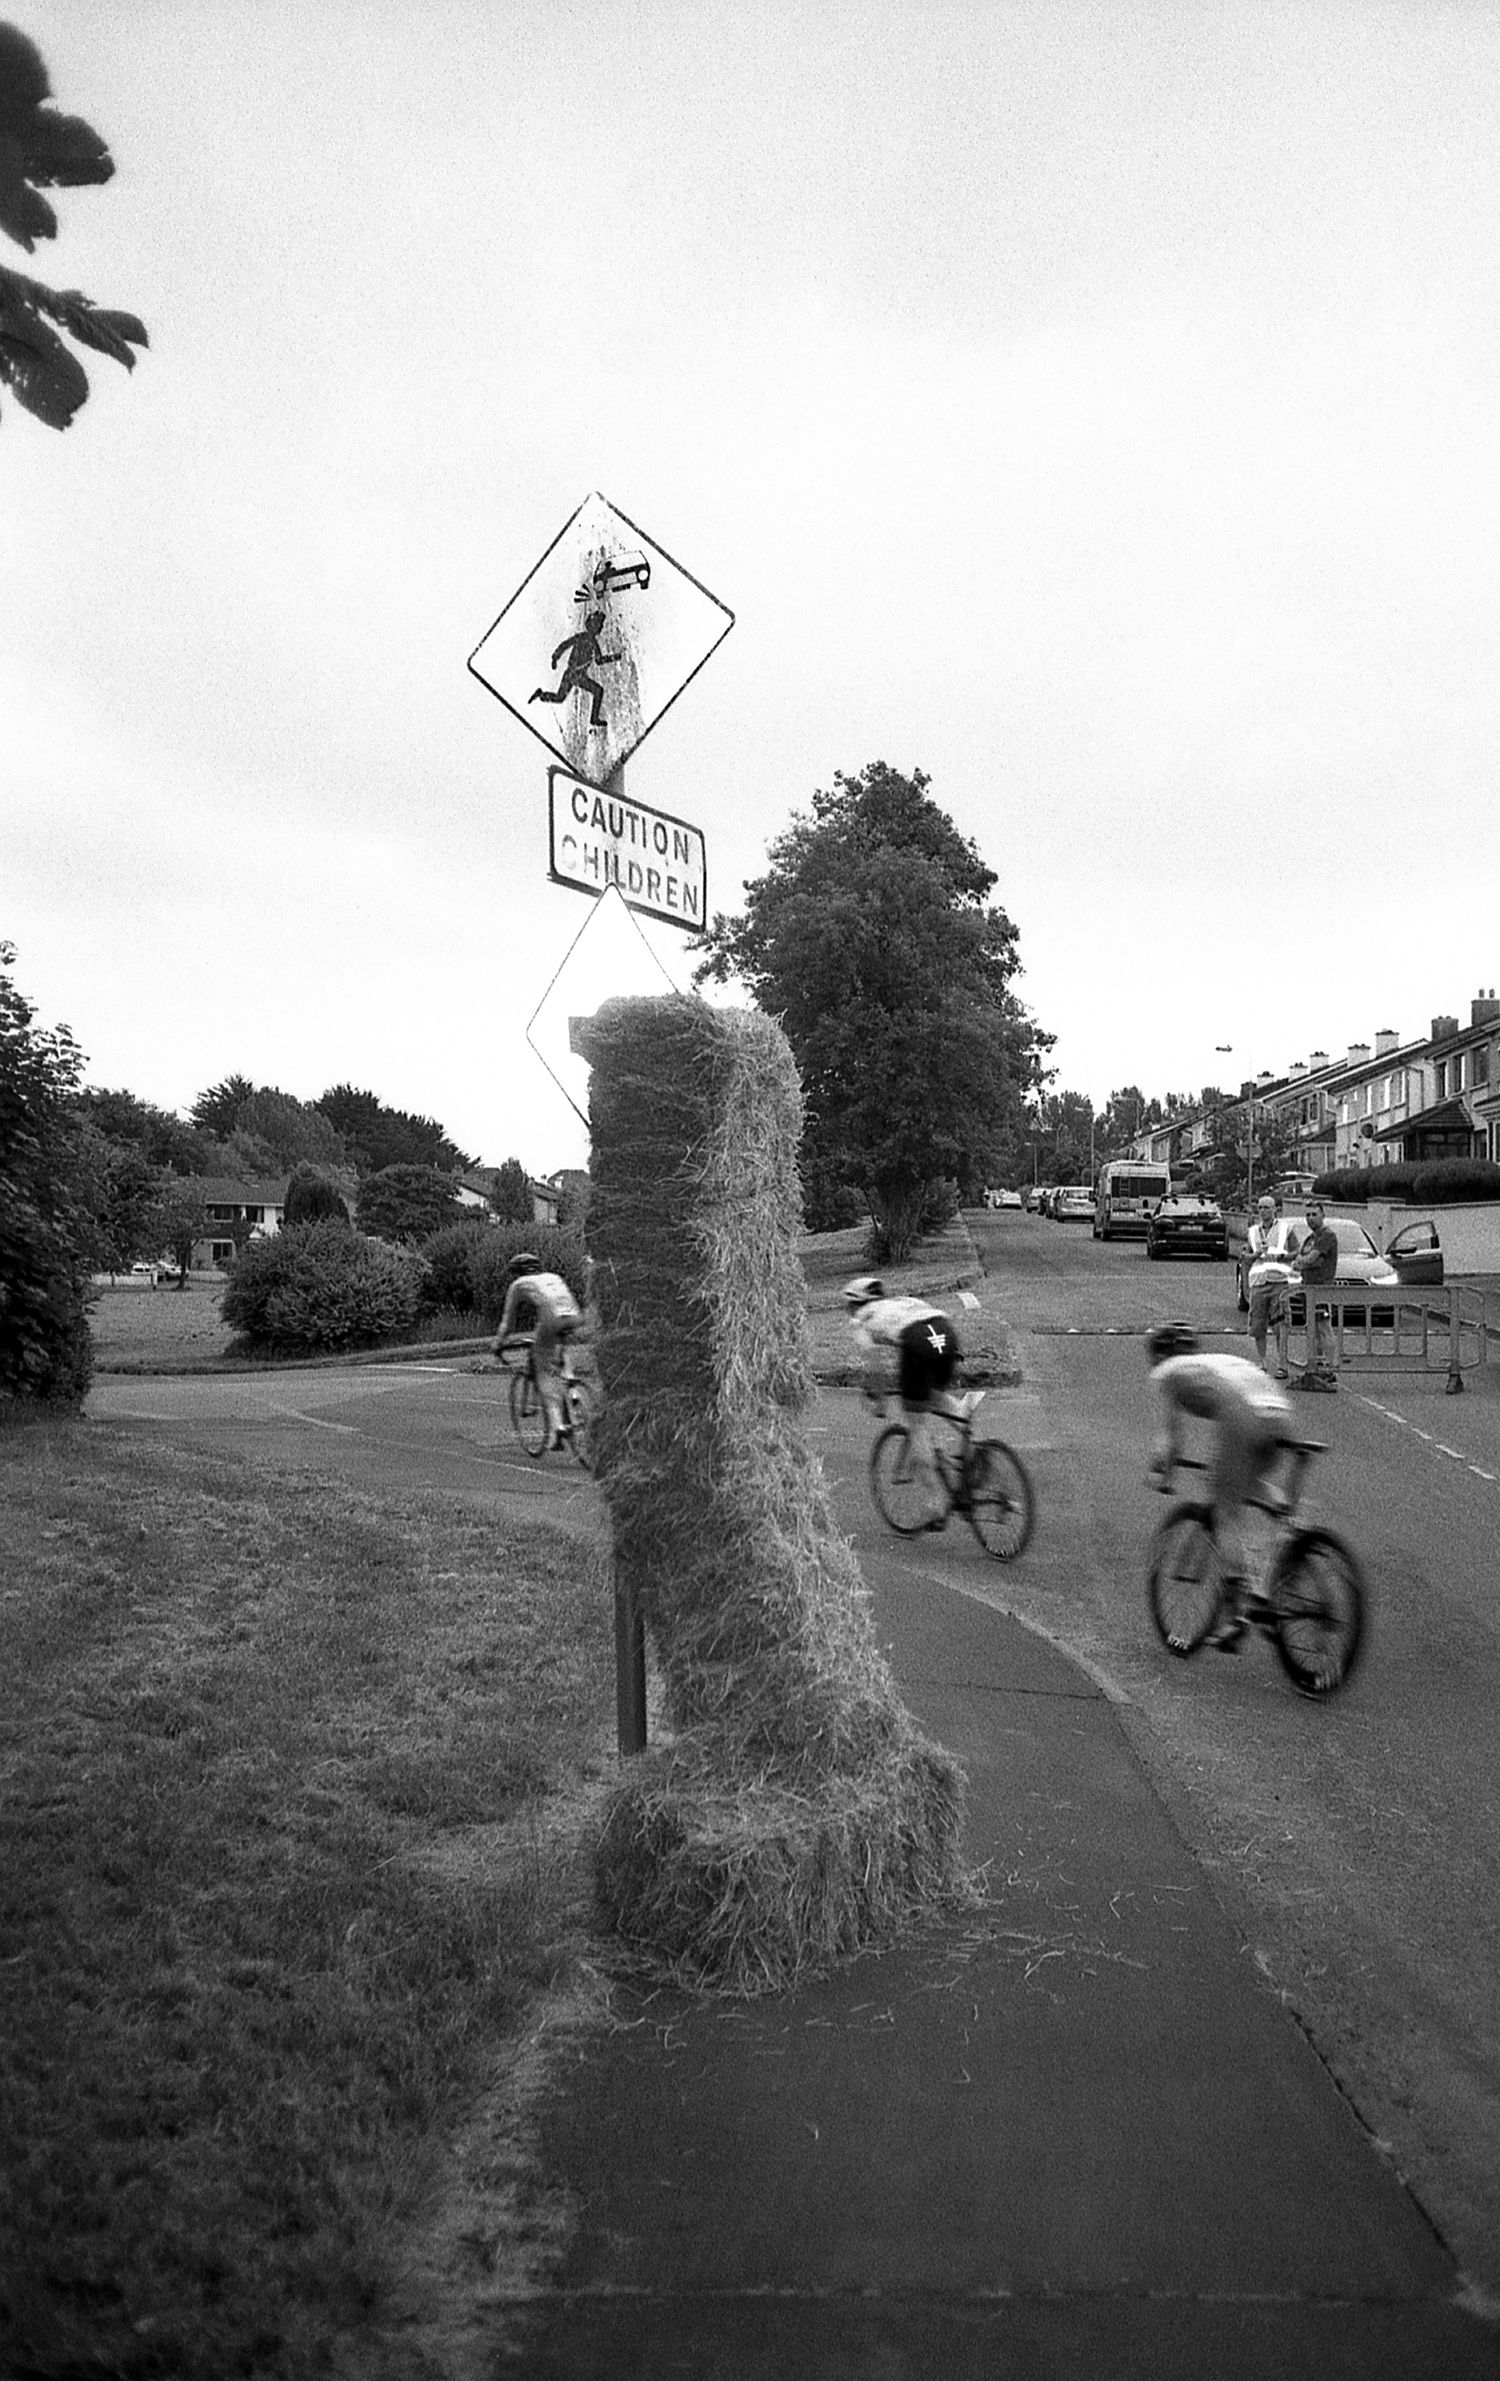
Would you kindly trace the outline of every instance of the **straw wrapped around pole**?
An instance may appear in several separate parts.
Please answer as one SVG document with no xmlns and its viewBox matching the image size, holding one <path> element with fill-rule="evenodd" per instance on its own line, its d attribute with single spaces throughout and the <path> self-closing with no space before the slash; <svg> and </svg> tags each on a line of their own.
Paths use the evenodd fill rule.
<svg viewBox="0 0 1500 2381">
<path fill-rule="evenodd" d="M 632 1946 L 685 1980 L 744 1993 L 784 1984 L 808 1967 L 888 1936 L 919 1906 L 960 1891 L 961 1770 L 916 1729 L 874 1640 L 866 1592 L 801 1426 L 812 1389 L 804 1287 L 795 1254 L 802 1093 L 787 1040 L 765 1016 L 678 996 L 609 1002 L 587 1026 L 594 1179 L 588 1220 L 603 1403 L 594 1443 L 619 1565 L 640 1609 L 664 1687 L 668 1734 L 633 1766 L 608 1804 L 597 1849 L 596 1882 L 605 1917 Z"/>
</svg>

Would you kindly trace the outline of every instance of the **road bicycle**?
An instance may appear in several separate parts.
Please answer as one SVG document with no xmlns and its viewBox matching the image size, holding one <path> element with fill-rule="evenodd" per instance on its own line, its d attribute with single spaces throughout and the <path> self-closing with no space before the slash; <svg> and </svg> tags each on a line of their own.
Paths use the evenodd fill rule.
<svg viewBox="0 0 1500 2381">
<path fill-rule="evenodd" d="M 1242 1591 L 1228 1591 L 1220 1567 L 1211 1506 L 1191 1498 L 1174 1504 L 1155 1534 L 1149 1565 L 1148 1598 L 1153 1622 L 1167 1649 L 1180 1659 L 1192 1656 L 1222 1627 L 1253 1626 L 1270 1636 L 1285 1672 L 1300 1693 L 1323 1698 L 1346 1684 L 1358 1662 L 1365 1631 L 1366 1592 L 1360 1566 L 1350 1546 L 1334 1530 L 1301 1519 L 1301 1490 L 1314 1458 L 1326 1450 L 1323 1442 L 1305 1440 L 1288 1444 L 1286 1486 L 1247 1500 L 1250 1509 L 1266 1517 L 1259 1546 L 1251 1548 L 1251 1576 Z M 1180 1455 L 1172 1470 L 1207 1471 L 1206 1463 Z M 1172 1493 L 1171 1473 L 1154 1483 L 1164 1493 Z"/>
<path fill-rule="evenodd" d="M 515 1434 L 524 1451 L 535 1460 L 547 1450 L 549 1427 L 544 1403 L 534 1373 L 534 1343 L 526 1341 L 499 1352 L 501 1367 L 509 1376 L 509 1414 Z M 564 1417 L 559 1438 L 587 1471 L 594 1469 L 591 1438 L 595 1398 L 590 1384 L 575 1373 L 566 1345 L 559 1356 L 564 1395 Z"/>
<path fill-rule="evenodd" d="M 931 1478 L 914 1461 L 908 1428 L 902 1421 L 889 1424 L 876 1438 L 870 1456 L 871 1491 L 877 1510 L 890 1528 L 905 1536 L 944 1526 L 951 1511 L 966 1517 L 985 1551 L 998 1560 L 1012 1560 L 1023 1551 L 1032 1533 L 1035 1507 L 1031 1481 L 1020 1458 L 1010 1446 L 997 1438 L 975 1436 L 974 1418 L 985 1392 L 969 1391 L 948 1408 L 932 1410 L 934 1430 L 946 1429 L 950 1443 L 934 1442 L 934 1456 L 947 1503 L 939 1520 L 933 1518 Z"/>
</svg>

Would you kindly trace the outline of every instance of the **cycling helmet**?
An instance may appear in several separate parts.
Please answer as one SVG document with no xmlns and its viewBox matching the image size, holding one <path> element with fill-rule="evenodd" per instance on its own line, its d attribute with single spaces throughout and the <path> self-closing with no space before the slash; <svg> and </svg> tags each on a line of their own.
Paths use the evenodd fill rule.
<svg viewBox="0 0 1500 2381">
<path fill-rule="evenodd" d="M 1172 1321 L 1156 1326 L 1148 1335 L 1147 1346 L 1151 1364 L 1155 1366 L 1177 1357 L 1197 1352 L 1200 1344 L 1196 1333 L 1187 1323 Z"/>
<path fill-rule="evenodd" d="M 857 1309 L 884 1297 L 883 1283 L 878 1277 L 865 1276 L 852 1278 L 844 1287 L 843 1296 L 845 1303 L 852 1309 Z"/>
<path fill-rule="evenodd" d="M 507 1277 L 513 1279 L 541 1270 L 541 1259 L 535 1252 L 524 1250 L 513 1255 L 507 1266 Z"/>
</svg>

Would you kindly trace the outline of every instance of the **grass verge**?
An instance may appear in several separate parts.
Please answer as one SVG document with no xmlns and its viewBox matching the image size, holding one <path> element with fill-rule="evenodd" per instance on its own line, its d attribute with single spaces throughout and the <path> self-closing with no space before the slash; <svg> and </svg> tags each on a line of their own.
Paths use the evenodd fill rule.
<svg viewBox="0 0 1500 2381">
<path fill-rule="evenodd" d="M 0 1429 L 0 1706 L 5 1782 L 0 1841 L 0 2371 L 301 2376 L 325 2369 L 329 2344 L 381 2322 L 393 2244 L 423 2210 L 445 2125 L 470 2103 L 537 1993 L 565 1972 L 585 1879 L 540 1852 L 539 1806 L 593 1768 L 613 1690 L 608 1604 L 590 1548 L 542 1523 L 518 1531 L 434 1499 L 373 1497 L 299 1473 L 277 1478 L 84 1423 Z"/>
</svg>

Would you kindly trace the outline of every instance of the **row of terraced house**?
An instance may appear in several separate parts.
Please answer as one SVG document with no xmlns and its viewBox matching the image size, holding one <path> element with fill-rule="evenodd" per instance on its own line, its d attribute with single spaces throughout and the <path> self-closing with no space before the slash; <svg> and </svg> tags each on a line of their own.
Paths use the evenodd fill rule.
<svg viewBox="0 0 1500 2381">
<path fill-rule="evenodd" d="M 1353 1043 L 1341 1059 L 1316 1049 L 1278 1075 L 1268 1071 L 1242 1085 L 1228 1112 L 1242 1113 L 1256 1140 L 1264 1137 L 1268 1120 L 1293 1131 L 1296 1155 L 1286 1161 L 1287 1170 L 1314 1175 L 1332 1170 L 1475 1156 L 1500 1162 L 1500 1001 L 1493 990 L 1475 994 L 1466 1026 L 1454 1015 L 1434 1016 L 1429 1034 L 1406 1042 L 1389 1027 L 1378 1031 L 1373 1044 Z M 1226 1109 L 1184 1109 L 1135 1135 L 1132 1154 L 1157 1164 L 1187 1164 L 1222 1138 Z"/>
</svg>

